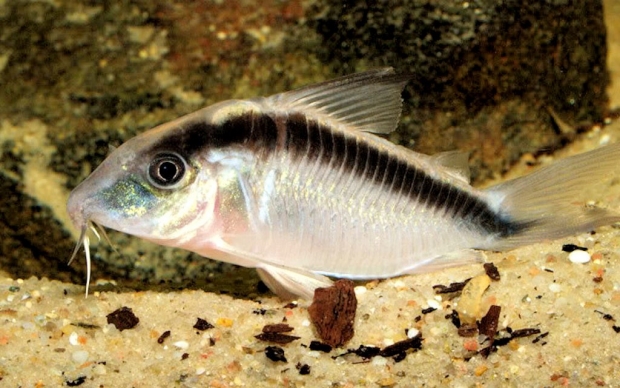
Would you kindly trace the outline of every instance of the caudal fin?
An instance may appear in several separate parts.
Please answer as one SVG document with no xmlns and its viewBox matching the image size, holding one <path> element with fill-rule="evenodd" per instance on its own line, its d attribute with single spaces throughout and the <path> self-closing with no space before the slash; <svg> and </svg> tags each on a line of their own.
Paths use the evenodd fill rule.
<svg viewBox="0 0 620 388">
<path fill-rule="evenodd" d="M 609 187 L 609 181 L 615 176 L 620 175 L 620 144 L 613 144 L 588 152 L 560 160 L 529 175 L 505 182 L 487 189 L 491 206 L 502 215 L 519 225 L 524 225 L 515 234 L 497 241 L 487 248 L 501 250 L 545 240 L 550 240 L 580 233 L 620 221 L 620 213 L 613 211 L 587 205 L 584 194 L 595 185 L 599 187 Z M 607 186 L 603 186 L 607 180 Z"/>
</svg>

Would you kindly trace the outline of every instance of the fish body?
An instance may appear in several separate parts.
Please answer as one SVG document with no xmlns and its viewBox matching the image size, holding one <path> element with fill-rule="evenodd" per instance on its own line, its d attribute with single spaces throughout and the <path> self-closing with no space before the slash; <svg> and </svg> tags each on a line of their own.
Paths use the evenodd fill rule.
<svg viewBox="0 0 620 388">
<path fill-rule="evenodd" d="M 91 222 L 165 245 L 182 248 L 207 257 L 257 269 L 267 285 L 281 296 L 311 298 L 315 288 L 331 284 L 325 275 L 357 279 L 390 277 L 433 270 L 479 260 L 481 256 L 471 249 L 500 250 L 581 232 L 620 220 L 619 214 L 574 203 L 574 198 L 583 185 L 608 175 L 620 162 L 620 145 L 612 145 L 561 161 L 530 175 L 483 190 L 468 185 L 467 158 L 455 151 L 429 157 L 395 145 L 376 135 L 394 131 L 401 111 L 401 92 L 408 78 L 387 68 L 360 73 L 266 98 L 224 101 L 167 123 L 127 141 L 117 149 L 69 196 L 68 211 L 75 225 L 83 230 L 80 245 Z"/>
</svg>

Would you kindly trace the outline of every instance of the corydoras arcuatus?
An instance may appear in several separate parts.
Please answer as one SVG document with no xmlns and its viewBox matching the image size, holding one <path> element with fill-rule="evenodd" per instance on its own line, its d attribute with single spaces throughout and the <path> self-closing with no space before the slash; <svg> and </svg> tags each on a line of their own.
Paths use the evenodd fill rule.
<svg viewBox="0 0 620 388">
<path fill-rule="evenodd" d="M 397 146 L 374 134 L 387 134 L 395 130 L 401 111 L 401 91 L 409 78 L 386 68 L 359 73 L 265 98 L 223 101 L 157 127 L 131 139 L 113 151 L 101 165 L 71 193 L 67 207 L 74 224 L 82 231 L 73 256 L 83 243 L 90 272 L 87 231 L 94 223 L 164 245 L 181 248 L 214 259 L 257 269 L 264 282 L 281 297 L 312 298 L 315 288 L 331 284 L 325 275 L 355 279 L 382 278 L 429 271 L 480 260 L 479 250 L 501 250 L 582 232 L 620 220 L 620 214 L 573 201 L 576 193 L 590 182 L 601 180 L 620 164 L 620 145 L 616 144 L 561 160 L 526 176 L 482 190 L 469 186 L 467 157 L 455 151 L 428 156 Z"/>
</svg>

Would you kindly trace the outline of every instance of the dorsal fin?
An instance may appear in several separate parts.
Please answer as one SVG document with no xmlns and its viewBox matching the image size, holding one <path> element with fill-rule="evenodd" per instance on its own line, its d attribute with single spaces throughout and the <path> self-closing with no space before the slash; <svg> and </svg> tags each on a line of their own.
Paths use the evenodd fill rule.
<svg viewBox="0 0 620 388">
<path fill-rule="evenodd" d="M 327 124 L 336 125 L 343 125 L 353 130 L 386 134 L 391 132 L 396 128 L 401 111 L 402 103 L 401 93 L 410 76 L 406 75 L 396 75 L 392 68 L 381 68 L 338 78 L 318 84 L 308 86 L 292 91 L 274 95 L 262 100 L 270 109 L 277 111 L 304 113 L 307 117 L 316 119 Z"/>
</svg>

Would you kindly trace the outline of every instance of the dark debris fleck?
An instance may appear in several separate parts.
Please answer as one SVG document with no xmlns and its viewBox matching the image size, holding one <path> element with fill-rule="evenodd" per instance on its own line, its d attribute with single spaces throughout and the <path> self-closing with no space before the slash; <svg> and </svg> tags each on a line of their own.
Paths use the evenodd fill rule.
<svg viewBox="0 0 620 388">
<path fill-rule="evenodd" d="M 562 251 L 570 253 L 576 250 L 580 250 L 587 251 L 588 249 L 589 248 L 579 246 L 574 244 L 563 244 L 562 247 Z"/>
<path fill-rule="evenodd" d="M 284 351 L 281 347 L 275 346 L 267 346 L 265 349 L 265 353 L 266 357 L 275 362 L 281 361 L 282 362 L 287 362 Z"/>
<path fill-rule="evenodd" d="M 287 324 L 283 323 L 279 323 L 277 324 L 268 324 L 263 327 L 262 332 L 265 333 L 282 333 L 289 332 L 294 330 L 294 328 Z"/>
<path fill-rule="evenodd" d="M 122 307 L 107 315 L 107 320 L 108 324 L 113 324 L 117 329 L 121 331 L 134 328 L 139 322 L 139 318 L 134 314 L 131 308 L 126 307 Z"/>
<path fill-rule="evenodd" d="M 262 333 L 255 336 L 258 340 L 280 344 L 286 344 L 296 340 L 300 339 L 300 337 L 286 334 L 270 332 Z"/>
<path fill-rule="evenodd" d="M 429 307 L 421 310 L 422 314 L 424 314 L 424 315 L 435 311 L 438 309 L 433 307 Z"/>
<path fill-rule="evenodd" d="M 525 337 L 541 333 L 540 329 L 534 328 L 527 328 L 523 329 L 519 329 L 515 330 L 510 333 L 511 337 L 511 339 Z"/>
<path fill-rule="evenodd" d="M 453 309 L 451 313 L 446 315 L 445 317 L 446 319 L 450 319 L 452 323 L 457 329 L 461 327 L 461 323 L 460 318 L 457 311 Z"/>
<path fill-rule="evenodd" d="M 483 266 L 486 274 L 494 281 L 498 281 L 501 279 L 500 274 L 496 266 L 492 263 L 484 263 Z"/>
<path fill-rule="evenodd" d="M 614 317 L 610 314 L 601 312 L 602 311 L 594 310 L 597 313 L 601 314 L 604 320 L 611 321 L 615 321 Z"/>
<path fill-rule="evenodd" d="M 397 363 L 403 361 L 406 357 L 407 353 L 406 352 L 403 352 L 399 353 L 394 356 L 393 357 L 394 362 Z"/>
<path fill-rule="evenodd" d="M 162 333 L 157 340 L 157 342 L 162 345 L 166 338 L 170 337 L 171 333 L 170 329 Z"/>
<path fill-rule="evenodd" d="M 298 306 L 297 302 L 293 302 L 295 301 L 291 302 L 283 306 L 283 308 L 291 309 L 295 308 L 299 307 Z"/>
<path fill-rule="evenodd" d="M 311 370 L 309 365 L 307 364 L 302 364 L 298 362 L 296 365 L 296 369 L 298 370 L 300 375 L 309 375 Z"/>
<path fill-rule="evenodd" d="M 377 356 L 381 351 L 381 349 L 377 347 L 371 346 L 360 345 L 357 349 L 349 349 L 349 351 L 343 355 L 352 353 L 355 354 L 360 357 L 368 359 Z"/>
<path fill-rule="evenodd" d="M 437 294 L 444 294 L 449 293 L 458 292 L 462 291 L 465 286 L 471 279 L 470 277 L 462 282 L 456 282 L 452 283 L 451 282 L 449 286 L 439 285 L 435 285 L 431 287 L 435 290 L 436 295 Z"/>
<path fill-rule="evenodd" d="M 78 327 L 86 329 L 99 329 L 100 327 L 99 325 L 86 323 L 80 322 L 76 322 L 78 323 L 72 323 L 72 325 Z"/>
<path fill-rule="evenodd" d="M 332 348 L 330 345 L 323 343 L 319 341 L 314 340 L 310 342 L 309 348 L 310 350 L 319 351 L 321 351 L 327 353 L 331 352 Z"/>
<path fill-rule="evenodd" d="M 422 349 L 422 337 L 420 333 L 412 338 L 404 339 L 406 340 L 399 341 L 382 349 L 379 355 L 383 357 L 392 357 L 404 352 L 410 349 L 414 349 L 416 351 Z"/>
<path fill-rule="evenodd" d="M 66 385 L 70 387 L 76 387 L 81 385 L 85 382 L 87 377 L 85 376 L 81 376 L 73 380 L 68 380 L 66 381 Z"/>
<path fill-rule="evenodd" d="M 533 344 L 537 343 L 542 339 L 543 339 L 549 335 L 549 332 L 545 332 L 537 336 L 532 342 Z"/>
<path fill-rule="evenodd" d="M 200 318 L 197 318 L 197 321 L 193 327 L 194 328 L 202 331 L 214 328 L 214 325 L 213 325 L 204 319 Z"/>
</svg>

